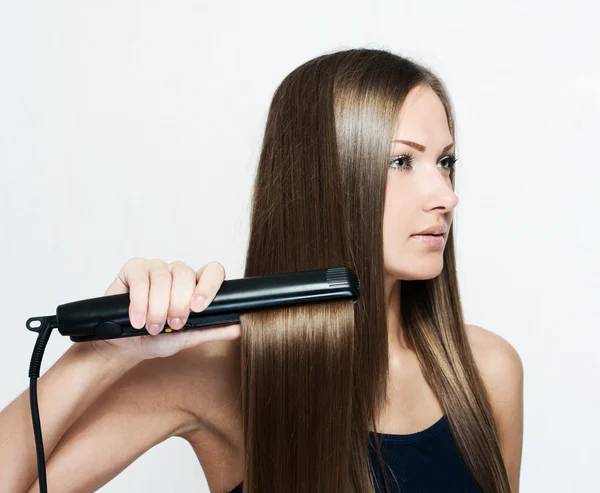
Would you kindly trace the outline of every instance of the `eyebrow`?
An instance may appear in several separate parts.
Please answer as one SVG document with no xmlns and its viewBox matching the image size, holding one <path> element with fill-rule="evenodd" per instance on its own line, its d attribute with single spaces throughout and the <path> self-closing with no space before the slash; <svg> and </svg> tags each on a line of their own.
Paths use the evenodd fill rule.
<svg viewBox="0 0 600 493">
<path fill-rule="evenodd" d="M 394 140 L 391 142 L 396 142 L 405 144 L 416 149 L 417 150 L 421 152 L 425 152 L 427 148 L 424 146 L 420 144 L 411 141 L 401 140 Z M 454 142 L 446 146 L 442 151 L 442 153 L 447 151 L 454 146 Z"/>
</svg>

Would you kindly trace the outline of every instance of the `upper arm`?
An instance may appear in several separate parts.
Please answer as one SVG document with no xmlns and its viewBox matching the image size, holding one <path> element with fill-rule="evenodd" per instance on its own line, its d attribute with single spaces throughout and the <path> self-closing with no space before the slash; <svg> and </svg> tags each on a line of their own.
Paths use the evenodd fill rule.
<svg viewBox="0 0 600 493">
<path fill-rule="evenodd" d="M 175 355 L 169 358 L 159 358 L 143 361 L 125 374 L 82 414 L 65 433 L 46 462 L 48 491 L 75 492 L 93 492 L 108 482 L 149 449 L 167 439 L 195 425 L 195 417 L 178 406 L 181 385 L 178 381 L 176 367 L 177 360 Z M 27 492 L 39 492 L 38 478 Z"/>
<path fill-rule="evenodd" d="M 509 478 L 512 493 L 518 493 L 522 454 L 523 434 L 523 366 L 520 356 L 511 344 L 500 336 L 478 326 L 470 325 L 468 329 L 473 343 L 474 355 L 491 400 L 492 409 L 498 429 L 502 454 Z"/>
</svg>

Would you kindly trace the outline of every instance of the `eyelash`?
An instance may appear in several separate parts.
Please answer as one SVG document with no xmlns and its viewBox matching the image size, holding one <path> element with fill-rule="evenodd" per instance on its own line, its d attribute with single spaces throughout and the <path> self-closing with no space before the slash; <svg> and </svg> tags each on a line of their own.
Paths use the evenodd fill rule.
<svg viewBox="0 0 600 493">
<path fill-rule="evenodd" d="M 447 156 L 444 156 L 444 158 L 448 158 L 448 164 L 445 169 L 449 170 L 452 175 L 455 171 L 455 165 L 458 160 L 456 153 L 453 153 Z M 414 162 L 415 158 L 414 154 L 409 152 L 405 152 L 404 154 L 397 156 L 393 158 L 390 164 L 400 159 L 405 158 L 407 159 L 408 163 L 411 167 Z M 403 168 L 392 168 L 397 169 L 403 170 Z"/>
</svg>

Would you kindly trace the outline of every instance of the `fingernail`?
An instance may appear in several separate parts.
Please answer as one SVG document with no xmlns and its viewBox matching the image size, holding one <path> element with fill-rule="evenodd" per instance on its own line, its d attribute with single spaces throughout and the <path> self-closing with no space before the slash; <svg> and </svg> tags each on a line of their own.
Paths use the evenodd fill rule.
<svg viewBox="0 0 600 493">
<path fill-rule="evenodd" d="M 148 329 L 148 331 L 151 335 L 155 335 L 159 333 L 160 331 L 160 325 L 156 324 L 151 324 Z"/>
<path fill-rule="evenodd" d="M 196 296 L 193 300 L 191 304 L 191 309 L 196 312 L 198 312 L 205 308 L 206 304 L 206 299 L 202 296 Z"/>
<path fill-rule="evenodd" d="M 168 326 L 176 330 L 182 327 L 183 326 L 182 321 L 180 318 L 175 317 L 170 320 Z"/>
<path fill-rule="evenodd" d="M 145 316 L 140 314 L 136 314 L 133 318 L 133 322 L 132 325 L 136 328 L 142 328 L 145 324 Z"/>
</svg>

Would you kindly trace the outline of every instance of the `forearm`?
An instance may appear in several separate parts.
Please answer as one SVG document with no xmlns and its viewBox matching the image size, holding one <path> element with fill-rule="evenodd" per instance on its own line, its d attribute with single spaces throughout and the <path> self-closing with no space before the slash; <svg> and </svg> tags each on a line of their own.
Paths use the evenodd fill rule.
<svg viewBox="0 0 600 493">
<path fill-rule="evenodd" d="M 75 343 L 38 379 L 37 386 L 38 406 L 46 461 L 64 434 L 69 428 L 102 393 L 134 366 L 137 362 L 110 363 L 87 343 Z M 37 460 L 28 388 L 0 413 L 0 491 L 24 492 L 37 478 Z"/>
</svg>

